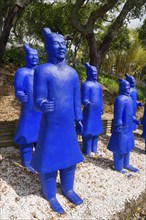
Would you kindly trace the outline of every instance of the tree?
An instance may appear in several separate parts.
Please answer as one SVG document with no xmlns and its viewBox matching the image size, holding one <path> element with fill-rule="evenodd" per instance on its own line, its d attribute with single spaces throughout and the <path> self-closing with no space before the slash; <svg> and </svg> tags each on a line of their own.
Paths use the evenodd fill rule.
<svg viewBox="0 0 146 220">
<path fill-rule="evenodd" d="M 138 36 L 142 43 L 142 45 L 145 49 L 146 47 L 146 20 L 145 18 L 143 25 L 139 28 L 138 33 L 139 31 L 139 35 Z"/>
<path fill-rule="evenodd" d="M 0 63 L 2 60 L 2 58 L 4 54 L 7 42 L 8 42 L 9 37 L 12 27 L 16 25 L 15 24 L 17 20 L 26 6 L 27 6 L 34 0 L 22 0 L 24 1 L 16 0 L 10 0 L 6 1 L 4 0 L 0 0 Z"/>
<path fill-rule="evenodd" d="M 90 1 L 82 0 L 76 0 L 74 5 L 73 3 L 71 18 L 71 23 L 76 30 L 87 40 L 89 49 L 90 57 L 90 64 L 94 65 L 95 66 L 99 69 L 100 69 L 103 58 L 104 58 L 108 51 L 112 42 L 113 42 L 117 35 L 120 29 L 124 24 L 126 18 L 130 18 L 130 16 L 136 17 L 140 16 L 141 11 L 146 2 L 146 0 L 110 0 L 104 1 L 106 0 L 98 1 L 93 1 L 94 5 L 94 8 L 90 14 L 87 18 L 86 21 L 82 22 L 79 18 L 79 15 L 90 3 Z M 108 14 L 111 14 L 110 18 L 112 19 L 104 36 L 101 42 L 98 42 L 98 40 L 95 36 L 95 32 L 98 33 L 98 29 L 96 29 L 96 25 L 99 21 L 104 23 L 108 16 L 109 18 Z"/>
</svg>

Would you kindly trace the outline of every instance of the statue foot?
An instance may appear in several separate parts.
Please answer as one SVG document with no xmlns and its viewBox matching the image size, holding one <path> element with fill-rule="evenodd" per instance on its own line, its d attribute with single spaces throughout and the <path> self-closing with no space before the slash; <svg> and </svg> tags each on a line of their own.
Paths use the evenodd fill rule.
<svg viewBox="0 0 146 220">
<path fill-rule="evenodd" d="M 138 169 L 130 165 L 126 165 L 128 166 L 124 166 L 124 168 L 130 171 L 134 172 L 138 172 Z"/>
<path fill-rule="evenodd" d="M 63 194 L 68 200 L 76 205 L 78 205 L 84 202 L 83 201 L 73 190 L 72 190 L 67 191 L 69 192 L 63 192 Z"/>
<path fill-rule="evenodd" d="M 118 171 L 120 170 L 115 170 L 123 174 L 125 174 L 127 172 L 125 171 L 122 169 L 123 170 Z"/>
<path fill-rule="evenodd" d="M 59 203 L 56 198 L 53 198 L 49 200 L 50 206 L 54 211 L 60 214 L 66 213 L 65 212 L 64 210 Z"/>
<path fill-rule="evenodd" d="M 34 173 L 32 174 L 36 173 L 34 169 L 29 165 L 27 164 L 23 164 L 24 167 L 32 173 Z"/>
</svg>

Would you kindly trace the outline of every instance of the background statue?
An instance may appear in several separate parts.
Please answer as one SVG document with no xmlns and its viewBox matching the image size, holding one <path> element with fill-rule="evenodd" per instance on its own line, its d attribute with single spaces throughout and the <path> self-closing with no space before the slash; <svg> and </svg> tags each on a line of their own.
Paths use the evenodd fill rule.
<svg viewBox="0 0 146 220">
<path fill-rule="evenodd" d="M 145 154 L 146 152 L 146 102 L 145 104 L 143 117 L 141 123 L 143 126 L 143 131 L 142 136 L 145 140 Z"/>
<path fill-rule="evenodd" d="M 89 65 L 89 63 L 85 63 L 87 78 L 85 82 L 83 82 L 82 87 L 82 104 L 84 105 L 83 114 L 83 150 L 84 154 L 90 155 L 91 152 L 97 153 L 98 135 L 104 132 L 103 131 L 101 116 L 103 112 L 103 108 L 102 89 L 101 84 L 97 82 L 97 75 L 98 73 L 96 67 L 94 66 Z"/>
<path fill-rule="evenodd" d="M 36 111 L 33 107 L 33 83 L 34 71 L 36 67 L 38 64 L 39 59 L 37 50 L 31 48 L 26 44 L 25 43 L 24 48 L 26 54 L 25 56 L 26 66 L 17 70 L 15 74 L 14 81 L 15 96 L 21 103 L 21 107 L 20 116 L 14 140 L 15 143 L 19 144 L 20 153 L 23 166 L 24 166 L 32 172 L 34 172 L 34 171 L 30 164 L 32 157 L 33 146 L 37 141 L 40 122 L 41 113 Z"/>
<path fill-rule="evenodd" d="M 43 34 L 45 38 L 45 48 L 48 56 L 47 63 L 38 66 L 35 72 L 34 83 L 34 103 L 37 109 L 42 113 L 42 117 L 39 136 L 35 152 L 32 161 L 32 166 L 39 174 L 42 192 L 44 196 L 50 203 L 51 208 L 58 213 L 64 213 L 63 209 L 56 198 L 56 181 L 57 171 L 60 171 L 61 188 L 63 195 L 74 204 L 78 205 L 84 201 L 75 193 L 73 189 L 76 164 L 84 160 L 78 144 L 74 124 L 75 121 L 78 127 L 82 127 L 81 121 L 82 119 L 80 97 L 80 89 L 78 75 L 74 69 L 66 64 L 66 44 L 64 36 L 51 32 L 49 28 L 43 28 Z"/>
<path fill-rule="evenodd" d="M 140 122 L 133 116 L 133 103 L 132 99 L 130 95 L 130 86 L 129 82 L 123 79 L 119 79 L 119 96 L 116 98 L 114 106 L 114 125 L 113 132 L 110 139 L 108 146 L 108 149 L 113 152 L 114 166 L 115 170 L 116 170 L 122 173 L 126 173 L 125 172 L 122 168 L 135 172 L 139 171 L 137 170 L 139 169 L 135 168 L 129 164 L 130 155 L 130 151 L 134 148 L 134 143 L 133 126 L 133 122 L 137 124 L 137 126 Z"/>
<path fill-rule="evenodd" d="M 136 116 L 137 106 L 138 106 L 142 107 L 142 103 L 137 101 L 138 95 L 137 91 L 135 87 L 136 85 L 136 81 L 134 77 L 129 75 L 128 74 L 127 72 L 125 75 L 126 76 L 126 80 L 130 83 L 130 95 L 133 101 L 133 111 L 135 118 Z M 137 127 L 135 123 L 133 123 L 133 130 L 137 129 L 135 128 Z"/>
</svg>

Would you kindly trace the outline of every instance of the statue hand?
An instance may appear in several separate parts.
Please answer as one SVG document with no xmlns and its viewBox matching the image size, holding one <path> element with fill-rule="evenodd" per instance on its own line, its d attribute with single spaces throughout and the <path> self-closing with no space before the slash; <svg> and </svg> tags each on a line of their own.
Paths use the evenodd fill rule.
<svg viewBox="0 0 146 220">
<path fill-rule="evenodd" d="M 143 105 L 143 103 L 139 102 L 138 101 L 137 106 L 142 107 Z"/>
<path fill-rule="evenodd" d="M 141 121 L 137 120 L 135 116 L 133 116 L 133 120 L 136 125 L 140 125 L 141 123 Z"/>
<path fill-rule="evenodd" d="M 28 102 L 28 95 L 24 93 L 20 95 L 19 98 L 20 102 L 24 103 Z"/>
<path fill-rule="evenodd" d="M 83 126 L 81 121 L 77 121 L 76 124 L 76 130 L 78 135 L 82 135 L 83 133 Z"/>
<path fill-rule="evenodd" d="M 43 113 L 49 112 L 53 112 L 54 110 L 54 99 L 48 101 L 44 101 L 41 106 L 41 109 Z"/>
<path fill-rule="evenodd" d="M 84 103 L 85 107 L 89 107 L 92 103 L 88 100 L 87 99 Z"/>
</svg>

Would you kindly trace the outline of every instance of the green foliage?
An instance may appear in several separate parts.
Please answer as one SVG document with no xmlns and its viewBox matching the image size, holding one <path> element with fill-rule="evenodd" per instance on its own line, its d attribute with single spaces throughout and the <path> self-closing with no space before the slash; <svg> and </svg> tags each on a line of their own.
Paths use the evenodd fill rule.
<svg viewBox="0 0 146 220">
<path fill-rule="evenodd" d="M 99 77 L 99 81 L 101 84 L 102 85 L 103 85 L 108 89 L 111 94 L 118 94 L 119 88 L 118 80 L 113 77 L 106 75 L 100 75 Z"/>
<path fill-rule="evenodd" d="M 143 25 L 139 28 L 138 33 L 139 33 L 138 36 L 142 43 L 142 45 L 145 49 L 146 47 L 146 20 L 145 18 Z"/>
<path fill-rule="evenodd" d="M 145 100 L 146 98 L 146 86 L 141 84 L 137 84 L 136 87 L 138 94 L 138 100 Z"/>
<path fill-rule="evenodd" d="M 3 57 L 3 61 L 6 65 L 7 64 L 11 63 L 18 67 L 23 67 L 25 63 L 24 60 L 24 56 L 25 56 L 23 48 L 22 47 L 20 48 L 16 48 L 8 49 L 6 50 L 4 55 Z"/>
<path fill-rule="evenodd" d="M 25 53 L 23 47 L 19 47 L 21 48 L 15 48 L 7 49 L 5 52 L 5 53 L 3 57 L 3 61 L 5 64 L 9 64 L 10 63 L 19 68 L 25 66 L 25 62 L 24 57 L 25 59 Z M 40 47 L 39 45 L 33 45 L 32 47 L 38 50 L 39 56 L 39 64 L 45 63 L 46 61 L 46 55 L 44 49 L 44 47 Z"/>
<path fill-rule="evenodd" d="M 84 66 L 76 66 L 76 68 L 75 68 L 79 76 L 79 78 L 81 82 L 86 79 L 86 71 Z"/>
</svg>

